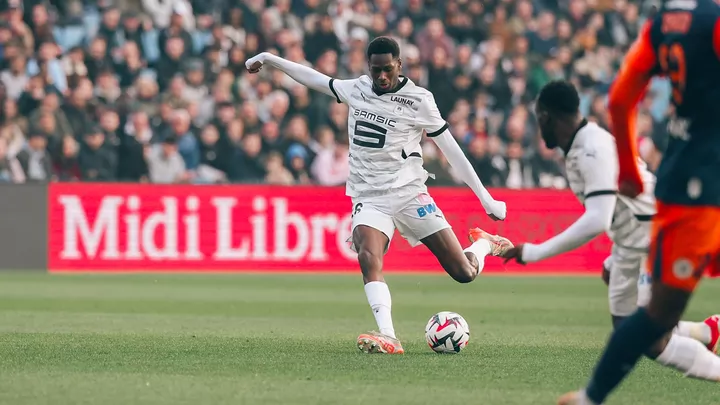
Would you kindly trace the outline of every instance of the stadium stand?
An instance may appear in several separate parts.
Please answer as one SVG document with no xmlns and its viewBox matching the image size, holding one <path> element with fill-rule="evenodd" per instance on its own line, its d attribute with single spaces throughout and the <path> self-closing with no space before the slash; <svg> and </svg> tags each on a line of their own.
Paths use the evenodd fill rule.
<svg viewBox="0 0 720 405">
<path fill-rule="evenodd" d="M 556 78 L 570 78 L 581 90 L 583 113 L 606 126 L 605 95 L 623 54 L 654 6 L 651 1 L 603 0 L 284 0 L 3 0 L 0 34 L 0 182 L 103 181 L 175 183 L 246 183 L 342 185 L 348 175 L 346 109 L 325 95 L 311 93 L 281 73 L 265 69 L 261 75 L 246 75 L 244 60 L 266 49 L 339 78 L 357 77 L 366 71 L 364 49 L 369 39 L 388 34 L 400 41 L 405 75 L 434 93 L 442 112 L 484 183 L 490 187 L 525 188 L 566 188 L 566 183 L 558 155 L 541 144 L 531 111 L 534 98 L 545 83 Z M 652 168 L 662 153 L 669 87 L 665 81 L 655 80 L 643 104 L 638 125 L 642 152 Z M 424 145 L 426 168 L 437 176 L 429 184 L 456 185 L 461 183 L 431 142 Z"/>
</svg>

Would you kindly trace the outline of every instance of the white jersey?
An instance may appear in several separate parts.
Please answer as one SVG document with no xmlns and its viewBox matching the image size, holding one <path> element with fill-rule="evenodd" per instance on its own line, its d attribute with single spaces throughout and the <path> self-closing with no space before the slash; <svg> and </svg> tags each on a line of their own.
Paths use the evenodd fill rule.
<svg viewBox="0 0 720 405">
<path fill-rule="evenodd" d="M 365 75 L 357 79 L 345 80 L 331 79 L 329 85 L 338 102 L 349 105 L 348 129 L 349 137 L 349 175 L 346 187 L 346 194 L 351 197 L 360 197 L 389 194 L 401 188 L 424 188 L 428 175 L 424 168 L 420 143 L 424 131 L 431 137 L 441 134 L 447 128 L 447 124 L 438 111 L 433 95 L 427 90 L 416 85 L 406 77 L 401 77 L 398 89 L 393 92 L 378 95 L 373 90 L 371 78 Z"/>
<path fill-rule="evenodd" d="M 650 240 L 650 222 L 656 211 L 654 194 L 655 176 L 648 171 L 644 162 L 639 161 L 640 172 L 645 185 L 644 193 L 633 199 L 617 194 L 617 183 L 619 168 L 615 139 L 611 134 L 594 123 L 587 123 L 578 130 L 566 155 L 566 171 L 571 189 L 583 204 L 586 199 L 600 195 L 618 195 L 609 237 L 617 247 L 633 250 L 647 251 Z"/>
</svg>

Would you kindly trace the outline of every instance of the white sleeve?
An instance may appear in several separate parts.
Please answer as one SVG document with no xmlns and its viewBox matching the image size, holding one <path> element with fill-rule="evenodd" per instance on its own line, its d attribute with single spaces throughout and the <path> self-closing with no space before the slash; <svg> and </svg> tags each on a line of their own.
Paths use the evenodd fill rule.
<svg viewBox="0 0 720 405">
<path fill-rule="evenodd" d="M 505 203 L 495 200 L 484 186 L 475 171 L 471 164 L 449 130 L 446 129 L 447 124 L 445 124 L 440 134 L 436 135 L 431 138 L 436 144 L 447 160 L 450 165 L 457 171 L 457 175 L 472 189 L 481 202 L 487 214 L 492 214 L 499 219 L 505 219 L 506 215 L 506 207 Z"/>
<path fill-rule="evenodd" d="M 571 251 L 583 245 L 602 233 L 609 229 L 611 224 L 617 197 L 614 195 L 600 195 L 586 200 L 585 207 L 586 211 L 580 218 L 561 233 L 550 239 L 540 244 L 524 244 L 522 255 L 522 260 L 527 263 L 540 261 L 557 255 Z"/>
<path fill-rule="evenodd" d="M 349 104 L 350 96 L 358 80 L 358 79 L 341 80 L 335 79 L 330 79 L 329 83 L 329 87 L 338 104 L 341 103 Z"/>
<path fill-rule="evenodd" d="M 331 89 L 330 84 L 333 79 L 311 68 L 282 58 L 268 53 L 264 57 L 263 63 L 270 65 L 282 71 L 299 83 L 311 89 L 321 92 L 330 96 L 335 96 L 335 92 Z M 248 66 L 254 62 L 255 58 L 251 58 L 247 63 Z"/>
<path fill-rule="evenodd" d="M 433 95 L 429 91 L 419 108 L 416 120 L 416 127 L 423 129 L 430 138 L 434 141 L 449 163 L 456 171 L 459 178 L 469 186 L 479 199 L 487 214 L 492 214 L 499 219 L 506 219 L 506 203 L 494 199 L 483 185 L 474 169 L 462 150 L 448 129 L 448 124 L 442 117 L 438 109 Z"/>
<path fill-rule="evenodd" d="M 428 137 L 433 138 L 439 136 L 448 128 L 448 124 L 442 116 L 438 109 L 433 95 L 428 92 L 419 107 L 416 120 L 416 127 L 423 129 L 427 134 Z"/>
</svg>

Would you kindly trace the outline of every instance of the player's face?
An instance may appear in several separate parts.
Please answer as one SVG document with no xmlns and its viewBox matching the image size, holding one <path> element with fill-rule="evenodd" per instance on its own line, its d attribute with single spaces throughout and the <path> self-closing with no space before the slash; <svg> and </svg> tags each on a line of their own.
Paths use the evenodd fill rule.
<svg viewBox="0 0 720 405">
<path fill-rule="evenodd" d="M 376 88 L 382 91 L 389 91 L 396 87 L 398 82 L 401 66 L 401 61 L 399 58 L 394 60 L 391 54 L 372 54 L 368 62 L 369 68 L 373 83 Z"/>
<path fill-rule="evenodd" d="M 535 110 L 536 115 L 539 125 L 542 137 L 548 149 L 553 149 L 559 146 L 558 144 L 554 129 L 552 124 L 553 120 L 549 112 L 540 105 L 536 105 Z"/>
</svg>

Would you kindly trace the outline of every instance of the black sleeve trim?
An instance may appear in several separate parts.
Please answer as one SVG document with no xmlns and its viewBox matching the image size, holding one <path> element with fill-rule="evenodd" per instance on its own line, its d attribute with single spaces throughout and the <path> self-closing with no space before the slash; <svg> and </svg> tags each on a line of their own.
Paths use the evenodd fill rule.
<svg viewBox="0 0 720 405">
<path fill-rule="evenodd" d="M 427 135 L 429 137 L 435 137 L 441 134 L 449 128 L 449 126 L 446 122 L 439 130 L 432 132 L 428 132 Z"/>
<path fill-rule="evenodd" d="M 332 78 L 329 81 L 329 87 L 334 96 L 335 96 L 337 103 L 342 103 L 341 99 L 340 99 L 338 94 L 334 88 L 333 82 L 336 79 Z"/>
<path fill-rule="evenodd" d="M 584 198 L 586 199 L 597 196 L 608 195 L 614 195 L 618 192 L 615 190 L 597 190 L 599 191 L 594 191 L 587 194 Z"/>
<path fill-rule="evenodd" d="M 641 215 L 637 214 L 639 215 L 635 215 L 636 219 L 640 221 L 641 222 L 648 222 L 653 220 L 654 215 Z"/>
</svg>

